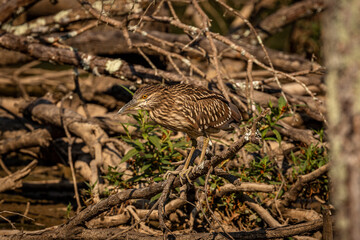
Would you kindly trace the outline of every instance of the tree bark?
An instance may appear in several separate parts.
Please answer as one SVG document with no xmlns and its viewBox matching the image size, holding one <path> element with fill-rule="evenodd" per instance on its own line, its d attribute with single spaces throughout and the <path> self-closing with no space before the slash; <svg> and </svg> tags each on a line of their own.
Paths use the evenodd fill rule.
<svg viewBox="0 0 360 240">
<path fill-rule="evenodd" d="M 360 162 L 360 68 L 359 27 L 360 1 L 356 0 L 341 1 L 331 0 L 329 10 L 324 20 L 324 26 L 323 31 L 324 35 L 326 64 L 329 72 L 327 76 L 328 94 L 328 102 L 327 100 L 330 132 L 331 149 L 333 165 L 331 174 L 334 191 L 332 197 L 333 203 L 337 210 L 336 219 L 336 235 L 335 239 L 352 240 L 358 239 L 360 235 L 360 171 L 359 173 Z"/>
</svg>

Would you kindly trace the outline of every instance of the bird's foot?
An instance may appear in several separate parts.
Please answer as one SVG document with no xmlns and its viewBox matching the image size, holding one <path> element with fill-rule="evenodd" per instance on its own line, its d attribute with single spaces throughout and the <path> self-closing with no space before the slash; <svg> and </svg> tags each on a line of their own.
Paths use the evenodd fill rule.
<svg viewBox="0 0 360 240">
<path fill-rule="evenodd" d="M 181 184 L 184 184 L 183 181 L 185 178 L 190 184 L 191 182 L 191 181 L 188 175 L 189 175 L 190 172 L 194 172 L 194 167 L 191 166 L 184 170 L 172 171 L 170 171 L 170 170 L 165 173 L 163 177 L 163 179 L 167 180 L 168 179 L 170 175 L 179 175 Z"/>
<path fill-rule="evenodd" d="M 182 180 L 185 179 L 190 183 L 192 183 L 188 175 L 194 168 L 195 167 L 189 166 L 187 169 L 183 170 L 181 170 L 179 174 L 180 178 L 180 182 L 183 184 Z"/>
<path fill-rule="evenodd" d="M 204 169 L 205 163 L 205 161 L 202 161 L 198 166 L 198 167 L 200 170 Z"/>
<path fill-rule="evenodd" d="M 166 180 L 171 176 L 169 175 L 177 175 L 181 172 L 179 171 L 172 171 L 170 170 L 168 171 L 164 174 L 163 179 Z"/>
</svg>

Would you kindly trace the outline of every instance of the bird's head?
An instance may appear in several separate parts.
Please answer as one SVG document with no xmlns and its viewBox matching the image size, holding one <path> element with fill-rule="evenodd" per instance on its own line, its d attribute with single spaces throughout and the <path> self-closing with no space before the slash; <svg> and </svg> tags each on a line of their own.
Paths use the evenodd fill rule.
<svg viewBox="0 0 360 240">
<path fill-rule="evenodd" d="M 137 90 L 133 95 L 133 99 L 123 106 L 118 112 L 118 114 L 121 114 L 131 110 L 138 110 L 140 109 L 149 111 L 154 109 L 160 103 L 159 98 L 159 96 L 161 96 L 163 87 L 159 85 L 145 85 Z"/>
</svg>

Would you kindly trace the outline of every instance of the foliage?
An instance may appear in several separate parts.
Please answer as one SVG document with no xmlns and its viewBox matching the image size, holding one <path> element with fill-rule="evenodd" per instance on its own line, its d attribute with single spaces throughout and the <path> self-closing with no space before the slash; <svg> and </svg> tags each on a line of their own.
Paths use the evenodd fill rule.
<svg viewBox="0 0 360 240">
<path fill-rule="evenodd" d="M 137 115 L 132 116 L 137 120 L 137 124 L 128 124 L 123 126 L 128 135 L 121 138 L 133 147 L 122 159 L 130 164 L 129 169 L 134 172 L 134 176 L 127 180 L 122 180 L 123 174 L 116 169 L 110 167 L 107 175 L 103 177 L 111 184 L 120 188 L 130 188 L 137 184 L 154 182 L 163 180 L 161 175 L 170 170 L 174 170 L 173 162 L 183 159 L 182 155 L 175 150 L 175 148 L 185 149 L 189 145 L 183 138 L 177 139 L 171 139 L 171 132 L 148 122 L 148 114 L 144 111 L 139 111 Z M 226 162 L 220 166 L 225 170 L 237 177 L 243 182 L 249 182 L 264 183 L 279 186 L 284 182 L 284 185 L 278 197 L 281 197 L 284 191 L 288 190 L 299 175 L 306 174 L 322 166 L 328 162 L 327 153 L 324 147 L 311 145 L 309 146 L 299 146 L 299 151 L 295 152 L 291 152 L 289 166 L 292 170 L 292 180 L 286 178 L 270 155 L 264 153 L 262 144 L 259 145 L 250 143 L 245 146 L 245 150 L 254 157 L 248 164 L 244 164 L 239 167 L 228 168 Z M 233 222 L 241 223 L 244 230 L 249 230 L 254 228 L 263 226 L 265 224 L 261 218 L 244 204 L 241 194 L 235 193 L 225 195 L 221 197 L 216 197 L 216 191 L 228 181 L 212 174 L 209 181 L 209 187 L 207 196 L 212 209 L 217 210 Z M 277 122 L 285 117 L 290 116 L 288 112 L 289 108 L 284 98 L 280 97 L 277 104 L 269 103 L 269 107 L 272 111 L 261 122 L 259 127 L 259 134 L 262 138 L 263 142 L 270 141 L 275 141 L 280 145 L 283 140 L 281 134 L 277 131 L 275 127 L 281 127 Z M 324 176 L 308 186 L 304 191 L 302 197 L 310 197 L 315 193 L 321 195 L 323 199 L 327 200 L 328 186 L 327 187 L 328 179 Z M 272 193 L 268 194 L 267 193 L 246 193 L 251 197 L 261 203 L 275 198 L 276 194 Z M 141 135 L 139 138 L 132 137 L 127 129 L 129 125 L 137 127 Z M 205 177 L 199 177 L 195 183 L 195 187 L 199 189 L 203 188 L 205 181 Z M 321 140 L 323 137 L 323 130 L 317 132 Z M 151 199 L 151 201 L 156 200 L 160 196 L 159 194 Z M 203 204 L 204 211 L 206 212 L 205 204 Z M 259 106 L 257 111 L 262 112 Z M 249 124 L 254 120 L 251 118 Z"/>
<path fill-rule="evenodd" d="M 71 203 L 69 202 L 68 206 L 67 204 L 66 214 L 66 218 L 69 219 L 70 219 L 70 215 L 73 209 L 73 207 Z"/>
<path fill-rule="evenodd" d="M 284 180 L 284 185 L 280 192 L 279 197 L 284 193 L 284 190 L 288 190 L 299 175 L 307 174 L 322 166 L 328 162 L 327 153 L 325 147 L 311 145 L 301 147 L 298 155 L 291 153 L 292 161 L 288 167 L 292 169 L 292 180 L 286 178 L 282 169 L 279 169 L 276 162 L 267 154 L 262 153 L 262 146 L 250 143 L 245 146 L 247 152 L 252 154 L 255 158 L 247 165 L 243 164 L 240 168 L 224 169 L 228 171 L 233 175 L 238 177 L 243 182 L 250 182 L 263 183 L 275 185 L 279 188 Z M 234 222 L 241 223 L 243 228 L 249 230 L 257 227 L 261 227 L 265 224 L 262 219 L 244 204 L 241 194 L 235 193 L 225 195 L 220 198 L 215 197 L 215 191 L 228 182 L 224 179 L 216 176 L 211 176 L 209 184 L 210 188 L 208 195 L 208 199 L 213 209 L 216 209 Z M 282 135 L 273 127 L 278 126 L 277 122 L 288 115 L 288 107 L 282 96 L 275 107 L 270 101 L 269 106 L 271 109 L 271 113 L 264 118 L 259 128 L 263 141 L 274 141 L 281 145 L 282 139 Z M 311 198 L 313 194 L 318 194 L 324 200 L 328 200 L 328 179 L 326 175 L 309 184 L 308 188 L 304 188 L 303 192 L 300 197 Z M 255 192 L 253 193 L 246 193 L 251 197 L 259 202 L 260 204 L 276 197 L 273 193 L 268 194 Z M 323 138 L 323 129 L 317 132 L 321 141 Z M 259 112 L 262 110 L 258 108 Z"/>
<path fill-rule="evenodd" d="M 123 176 L 123 172 L 118 172 L 116 168 L 110 167 L 108 173 L 104 178 L 112 184 L 121 188 L 130 188 L 135 184 L 161 181 L 163 180 L 162 175 L 169 170 L 174 170 L 174 166 L 172 163 L 182 160 L 183 156 L 177 151 L 174 149 L 185 149 L 189 143 L 183 138 L 171 140 L 171 132 L 157 125 L 148 122 L 149 117 L 147 111 L 139 111 L 137 115 L 132 116 L 137 120 L 137 124 L 124 124 L 123 126 L 127 133 L 127 136 L 122 136 L 122 140 L 134 147 L 126 153 L 122 160 L 129 162 L 129 168 L 133 173 L 133 177 L 125 181 L 120 178 Z M 139 132 L 141 132 L 141 137 L 137 138 L 133 138 L 129 133 L 128 128 L 130 125 L 138 128 Z"/>
<path fill-rule="evenodd" d="M 282 127 L 276 123 L 283 118 L 288 116 L 290 115 L 286 112 L 288 111 L 288 106 L 284 98 L 281 96 L 278 100 L 278 102 L 277 107 L 273 105 L 274 104 L 270 101 L 268 105 L 271 110 L 271 113 L 267 115 L 264 119 L 264 123 L 260 129 L 262 138 L 265 140 L 271 141 L 272 140 L 277 142 L 280 144 L 282 140 L 280 133 L 274 128 L 275 126 Z M 270 130 L 275 136 L 275 137 L 271 136 L 267 136 Z M 261 112 L 261 110 L 259 106 L 257 111 Z"/>
<path fill-rule="evenodd" d="M 291 151 L 291 158 L 294 164 L 293 173 L 294 178 L 299 175 L 307 174 L 320 167 L 324 165 L 329 161 L 325 147 L 311 145 L 307 147 L 300 147 L 300 154 L 296 155 Z M 330 197 L 328 195 L 329 191 L 328 184 L 329 183 L 328 179 L 329 178 L 325 175 L 310 183 L 308 188 L 304 189 L 302 195 L 306 198 L 311 198 L 315 194 L 326 200 Z"/>
</svg>

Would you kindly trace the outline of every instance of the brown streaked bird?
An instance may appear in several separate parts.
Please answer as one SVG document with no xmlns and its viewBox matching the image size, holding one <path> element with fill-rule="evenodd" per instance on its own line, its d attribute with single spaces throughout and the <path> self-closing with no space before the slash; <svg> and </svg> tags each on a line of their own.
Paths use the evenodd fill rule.
<svg viewBox="0 0 360 240">
<path fill-rule="evenodd" d="M 172 171 L 168 173 L 180 174 L 181 178 L 185 175 L 188 179 L 188 174 L 191 169 L 189 164 L 197 144 L 196 139 L 201 136 L 206 136 L 201 153 L 199 166 L 203 165 L 205 154 L 209 141 L 209 135 L 224 130 L 230 129 L 230 124 L 234 122 L 241 122 L 241 116 L 239 111 L 236 106 L 229 102 L 221 95 L 202 87 L 185 84 L 179 84 L 170 86 L 154 85 L 146 85 L 138 89 L 133 96 L 133 99 L 121 108 L 117 114 L 123 113 L 129 110 L 135 110 L 142 109 L 148 111 L 151 119 L 161 126 L 174 131 L 180 131 L 186 133 L 191 139 L 192 143 L 192 147 L 181 172 Z"/>
</svg>

